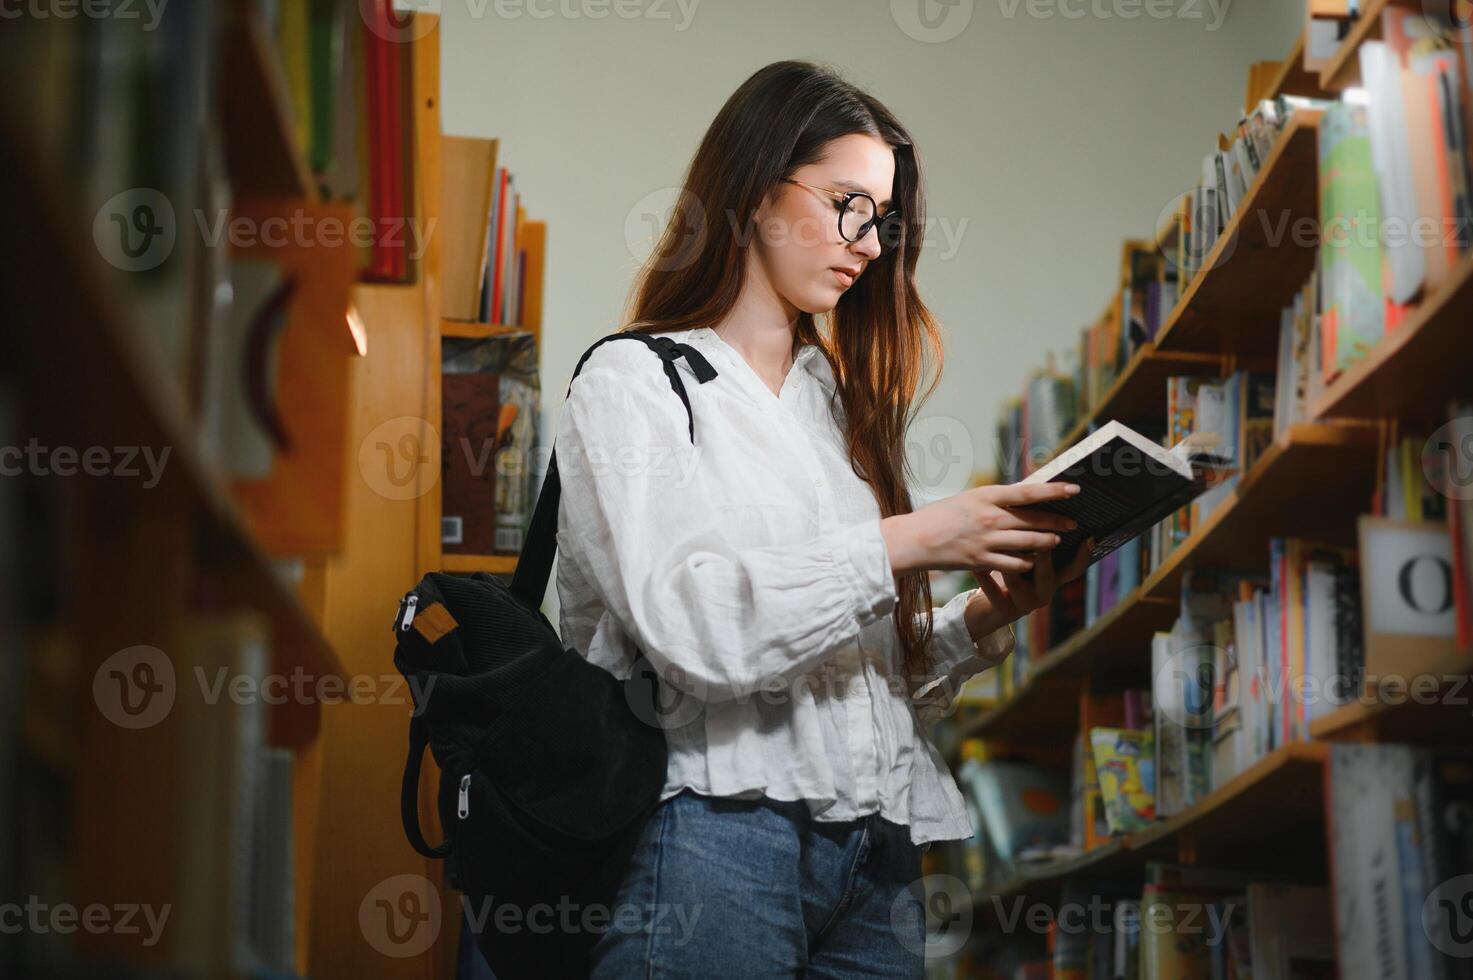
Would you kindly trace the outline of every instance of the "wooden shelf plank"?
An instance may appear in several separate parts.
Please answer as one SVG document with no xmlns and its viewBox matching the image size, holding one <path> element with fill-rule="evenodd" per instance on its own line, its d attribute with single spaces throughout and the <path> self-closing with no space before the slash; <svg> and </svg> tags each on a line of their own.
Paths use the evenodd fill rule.
<svg viewBox="0 0 1473 980">
<path fill-rule="evenodd" d="M 513 325 L 465 322 L 467 321 L 441 320 L 441 338 L 486 339 L 491 337 L 533 332 L 528 328 Z"/>
<path fill-rule="evenodd" d="M 1280 871 L 1290 862 L 1301 865 L 1296 870 L 1323 875 L 1325 849 L 1306 847 L 1307 842 L 1324 837 L 1324 767 L 1330 753 L 1327 745 L 1311 742 L 1293 742 L 1275 749 L 1193 806 L 1147 830 L 1127 837 L 1126 848 L 1147 858 L 1185 860 L 1218 866 L 1247 867 L 1272 861 Z M 1293 848 L 1284 847 L 1286 840 L 1295 842 Z"/>
<path fill-rule="evenodd" d="M 1333 741 L 1372 741 L 1432 745 L 1465 745 L 1473 743 L 1473 682 L 1466 674 L 1432 692 L 1419 689 L 1394 696 L 1388 693 L 1366 695 L 1362 699 L 1339 708 L 1311 722 L 1309 728 L 1310 738 Z"/>
<path fill-rule="evenodd" d="M 1163 325 L 1155 343 L 1162 352 L 1191 351 L 1259 356 L 1276 356 L 1280 313 L 1307 281 L 1318 251 L 1317 129 L 1322 113 L 1302 110 L 1293 115 L 1232 218 Z M 1303 219 L 1314 221 L 1314 235 L 1304 235 Z"/>
<path fill-rule="evenodd" d="M 484 555 L 444 554 L 442 561 L 443 571 L 455 573 L 465 573 L 484 572 L 500 575 L 509 575 L 515 572 L 518 556 L 514 555 Z"/>
<path fill-rule="evenodd" d="M 1318 882 L 1326 875 L 1326 850 L 1324 846 L 1325 768 L 1330 749 L 1323 743 L 1295 742 L 1276 749 L 1187 810 L 1136 834 L 1122 835 L 1078 857 L 1024 869 L 972 901 L 974 916 L 987 928 L 996 925 L 994 900 L 1024 896 L 1033 901 L 1050 901 L 1058 895 L 1066 878 L 1082 876 L 1104 880 L 1141 877 L 1147 860 L 1258 870 Z"/>
<path fill-rule="evenodd" d="M 1445 420 L 1446 402 L 1473 392 L 1473 330 L 1473 255 L 1464 257 L 1446 280 L 1369 353 L 1330 384 L 1312 407 L 1313 418 L 1411 417 L 1425 421 Z"/>
<path fill-rule="evenodd" d="M 224 32 L 224 57 L 219 94 L 226 162 L 237 197 L 296 197 L 312 199 L 316 197 L 315 182 L 302 147 L 296 137 L 288 87 L 272 43 L 250 5 L 232 4 Z"/>
</svg>

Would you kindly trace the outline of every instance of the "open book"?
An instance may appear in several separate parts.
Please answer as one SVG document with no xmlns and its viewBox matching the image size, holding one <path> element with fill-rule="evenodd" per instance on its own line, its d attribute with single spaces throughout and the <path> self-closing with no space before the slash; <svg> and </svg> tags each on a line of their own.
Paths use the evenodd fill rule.
<svg viewBox="0 0 1473 980">
<path fill-rule="evenodd" d="M 1030 508 L 1063 514 L 1079 522 L 1077 530 L 1061 533 L 1061 544 L 1053 550 L 1055 568 L 1066 567 L 1086 539 L 1094 537 L 1091 565 L 1194 499 L 1212 484 L 1214 476 L 1226 462 L 1206 448 L 1190 445 L 1188 439 L 1168 450 L 1119 422 L 1111 421 L 1023 480 L 1024 483 L 1071 482 L 1079 485 L 1082 491 L 1073 498 L 1034 505 Z"/>
</svg>

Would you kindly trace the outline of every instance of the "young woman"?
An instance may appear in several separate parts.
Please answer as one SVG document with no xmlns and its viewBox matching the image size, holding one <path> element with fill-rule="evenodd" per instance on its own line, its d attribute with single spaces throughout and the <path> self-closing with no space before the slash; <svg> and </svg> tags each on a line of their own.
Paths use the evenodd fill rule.
<svg viewBox="0 0 1473 980">
<path fill-rule="evenodd" d="M 556 440 L 562 483 L 558 575 L 563 641 L 622 677 L 642 651 L 660 674 L 669 757 L 668 779 L 593 955 L 594 976 L 921 976 L 924 947 L 920 851 L 932 842 L 972 835 L 959 789 L 925 734 L 924 723 L 948 711 L 958 682 L 1005 659 L 1013 647 L 1012 621 L 1049 600 L 1056 580 L 1080 574 L 1082 563 L 1054 574 L 1050 553 L 1069 521 L 1028 507 L 1079 491 L 1059 484 L 974 488 L 914 511 L 904 477 L 904 433 L 915 409 L 924 356 L 940 351 L 939 332 L 913 281 L 925 220 L 917 153 L 903 127 L 880 103 L 821 66 L 787 60 L 762 68 L 735 92 L 710 126 L 691 165 L 677 207 L 637 284 L 628 328 L 669 335 L 702 354 L 719 376 L 702 385 L 680 359 L 694 417 L 694 442 L 660 360 L 642 343 L 605 343 L 590 354 L 561 411 Z M 932 611 L 929 569 L 973 569 L 981 586 Z"/>
</svg>

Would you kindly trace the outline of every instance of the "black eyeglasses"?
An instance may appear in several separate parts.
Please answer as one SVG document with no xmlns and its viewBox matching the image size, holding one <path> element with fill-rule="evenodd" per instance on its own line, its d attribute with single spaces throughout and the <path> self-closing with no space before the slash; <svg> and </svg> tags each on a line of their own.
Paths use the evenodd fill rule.
<svg viewBox="0 0 1473 980">
<path fill-rule="evenodd" d="M 893 249 L 901 242 L 903 227 L 900 210 L 893 207 L 882 215 L 878 213 L 877 204 L 871 196 L 861 191 L 842 191 L 811 184 L 791 178 L 783 178 L 788 182 L 804 186 L 827 193 L 839 201 L 839 230 L 841 237 L 852 243 L 861 241 L 873 225 L 877 228 L 877 237 L 882 255 Z"/>
</svg>

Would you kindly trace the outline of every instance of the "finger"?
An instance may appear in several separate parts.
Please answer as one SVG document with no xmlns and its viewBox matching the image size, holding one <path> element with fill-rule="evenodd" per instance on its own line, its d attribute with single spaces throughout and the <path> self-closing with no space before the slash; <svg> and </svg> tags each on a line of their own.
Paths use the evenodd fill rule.
<svg viewBox="0 0 1473 980">
<path fill-rule="evenodd" d="M 1061 514 L 1026 508 L 1006 508 L 1005 513 L 1012 519 L 1006 521 L 1002 526 L 1008 529 L 1029 529 L 1043 531 L 1065 532 L 1074 530 L 1078 526 L 1076 521 Z"/>
<path fill-rule="evenodd" d="M 1019 483 L 995 487 L 992 502 L 1000 506 L 1013 507 L 1025 507 L 1031 504 L 1067 499 L 1080 493 L 1079 485 L 1062 482 L 1047 482 L 1043 483 Z"/>
<path fill-rule="evenodd" d="M 997 551 L 1028 552 L 1043 552 L 1050 551 L 1060 543 L 1059 535 L 1020 530 L 1001 530 L 987 535 L 986 542 L 989 549 Z"/>
<path fill-rule="evenodd" d="M 978 569 L 976 573 L 979 585 L 985 596 L 994 607 L 1006 608 L 1007 595 L 996 577 L 997 573 L 988 571 L 984 569 Z"/>
<path fill-rule="evenodd" d="M 1021 574 L 1029 570 L 1034 566 L 1031 559 L 1025 557 L 998 552 L 988 553 L 984 560 L 978 563 L 981 568 L 1014 574 Z"/>
</svg>

